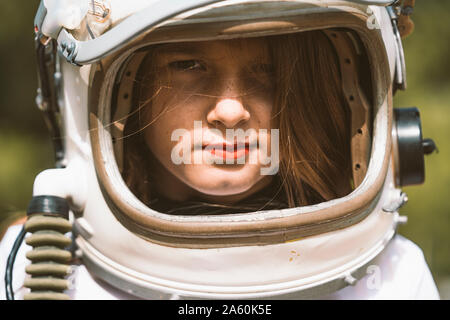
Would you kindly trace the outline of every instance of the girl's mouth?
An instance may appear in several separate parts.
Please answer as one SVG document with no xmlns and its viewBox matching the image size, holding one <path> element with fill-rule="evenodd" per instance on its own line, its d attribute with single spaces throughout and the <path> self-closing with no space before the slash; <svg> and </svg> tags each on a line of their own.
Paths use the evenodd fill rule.
<svg viewBox="0 0 450 320">
<path fill-rule="evenodd" d="M 236 143 L 234 145 L 225 143 L 212 144 L 204 145 L 203 150 L 207 149 L 206 151 L 210 152 L 213 156 L 219 157 L 225 160 L 230 159 L 236 160 L 246 156 L 249 154 L 249 142 L 241 143 L 240 144 Z"/>
</svg>

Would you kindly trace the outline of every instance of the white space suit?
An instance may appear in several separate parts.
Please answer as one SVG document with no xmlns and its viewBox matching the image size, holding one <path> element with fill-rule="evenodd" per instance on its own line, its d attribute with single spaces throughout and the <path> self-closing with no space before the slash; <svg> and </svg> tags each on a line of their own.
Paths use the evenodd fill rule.
<svg viewBox="0 0 450 320">
<path fill-rule="evenodd" d="M 385 250 L 366 270 L 366 275 L 353 286 L 349 286 L 330 294 L 314 297 L 318 299 L 349 300 L 428 300 L 439 299 L 439 294 L 422 252 L 415 244 L 401 236 L 397 234 Z M 83 264 L 75 266 L 74 274 L 70 276 L 73 282 L 73 288 L 67 292 L 73 300 L 104 300 L 127 299 L 141 299 L 112 286 L 98 278 L 87 270 Z M 14 270 L 13 285 L 17 299 L 21 299 L 26 290 L 23 286 L 25 275 L 25 266 L 30 263 L 25 257 L 25 253 L 31 249 L 29 246 L 23 245 L 18 254 Z M 5 270 L 7 258 L 21 226 L 12 226 L 6 233 L 0 245 L 0 270 Z M 4 276 L 2 272 L 0 285 L 4 289 Z M 5 294 L 2 289 L 0 299 L 5 300 Z M 169 298 L 178 298 L 174 296 Z"/>
</svg>

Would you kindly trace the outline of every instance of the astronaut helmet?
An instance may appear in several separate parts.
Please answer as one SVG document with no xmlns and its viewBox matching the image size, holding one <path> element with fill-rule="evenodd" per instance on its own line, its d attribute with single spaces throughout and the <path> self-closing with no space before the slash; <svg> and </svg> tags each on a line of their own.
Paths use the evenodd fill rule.
<svg viewBox="0 0 450 320">
<path fill-rule="evenodd" d="M 227 298 L 310 297 L 340 289 L 361 277 L 361 271 L 385 248 L 402 220 L 397 210 L 405 200 L 400 186 L 423 182 L 423 151 L 414 153 L 419 167 L 402 167 L 404 145 L 423 146 L 417 110 L 397 114 L 391 101 L 396 90 L 406 88 L 405 69 L 400 33 L 406 25 L 398 23 L 403 11 L 394 1 L 344 1 L 182 0 L 178 1 L 142 0 L 43 0 L 36 16 L 37 53 L 41 55 L 38 105 L 49 114 L 53 130 L 62 138 L 56 146 L 57 169 L 46 170 L 36 177 L 33 196 L 50 195 L 68 199 L 79 255 L 89 270 L 115 287 L 144 298 Z M 419 131 L 414 139 L 405 142 L 398 119 L 407 117 Z"/>
</svg>

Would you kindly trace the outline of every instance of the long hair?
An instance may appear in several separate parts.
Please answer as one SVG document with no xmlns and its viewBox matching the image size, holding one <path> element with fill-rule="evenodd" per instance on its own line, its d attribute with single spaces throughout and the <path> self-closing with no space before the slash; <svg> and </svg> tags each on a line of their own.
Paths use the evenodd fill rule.
<svg viewBox="0 0 450 320">
<path fill-rule="evenodd" d="M 203 212 L 201 208 L 208 208 L 205 212 L 218 214 L 310 205 L 333 199 L 348 194 L 352 188 L 350 149 L 350 112 L 343 93 L 338 59 L 333 46 L 326 36 L 320 31 L 307 31 L 302 33 L 265 37 L 272 57 L 273 69 L 274 96 L 272 116 L 272 128 L 279 128 L 280 140 L 280 161 L 279 170 L 270 188 L 234 205 L 213 204 L 201 202 L 190 202 L 173 204 L 171 208 L 164 207 L 166 213 L 188 212 L 195 213 Z M 152 174 L 149 170 L 156 160 L 144 142 L 142 126 L 139 121 L 142 107 L 151 107 L 151 102 L 139 100 L 141 93 L 146 90 L 156 91 L 158 87 L 156 76 L 143 82 L 143 78 L 156 73 L 151 66 L 146 65 L 144 73 L 137 76 L 134 94 L 137 102 L 124 130 L 124 153 L 125 157 L 123 173 L 124 180 L 135 195 L 146 204 L 162 210 L 154 201 L 157 190 L 152 189 Z M 150 52 L 146 61 L 152 61 L 152 52 Z"/>
</svg>

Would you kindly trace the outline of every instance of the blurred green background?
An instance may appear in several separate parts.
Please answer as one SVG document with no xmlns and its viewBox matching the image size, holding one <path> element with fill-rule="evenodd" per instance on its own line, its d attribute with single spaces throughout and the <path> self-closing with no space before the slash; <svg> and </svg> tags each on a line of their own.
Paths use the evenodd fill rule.
<svg viewBox="0 0 450 320">
<path fill-rule="evenodd" d="M 424 185 L 404 188 L 410 200 L 402 209 L 401 213 L 409 217 L 408 223 L 400 228 L 399 232 L 412 240 L 422 248 L 440 291 L 442 298 L 450 299 L 450 159 L 449 143 L 450 133 L 450 21 L 448 13 L 450 9 L 450 1 L 428 0 L 417 0 L 413 18 L 415 25 L 415 32 L 404 40 L 408 77 L 408 89 L 404 92 L 398 92 L 394 100 L 397 107 L 418 106 L 421 112 L 424 137 L 432 137 L 438 145 L 439 153 L 426 157 L 426 181 Z M 39 1 L 21 1 L 3 0 L 0 4 L 0 182 L 0 230 L 12 220 L 23 214 L 31 197 L 34 178 L 42 170 L 53 167 L 53 148 L 43 120 L 34 102 L 37 84 L 33 36 L 33 20 Z"/>
</svg>

